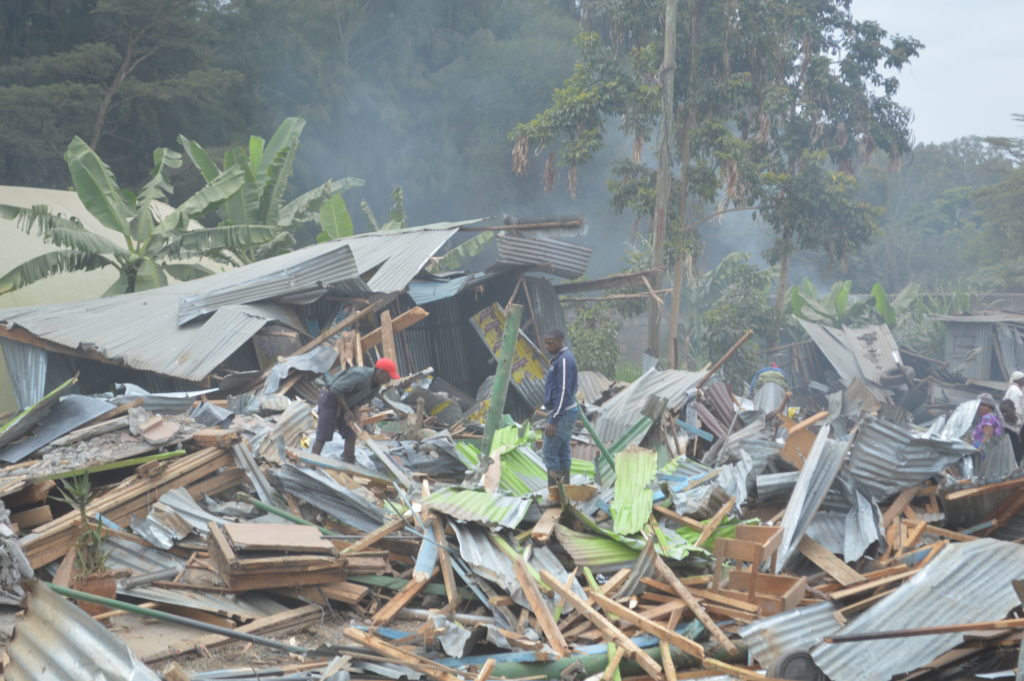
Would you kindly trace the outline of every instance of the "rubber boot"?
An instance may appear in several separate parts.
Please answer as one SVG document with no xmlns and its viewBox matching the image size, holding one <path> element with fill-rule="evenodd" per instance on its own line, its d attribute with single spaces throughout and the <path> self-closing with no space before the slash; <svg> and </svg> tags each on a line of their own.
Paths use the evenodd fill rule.
<svg viewBox="0 0 1024 681">
<path fill-rule="evenodd" d="M 557 472 L 547 471 L 547 478 L 548 486 L 547 488 L 548 494 L 546 499 L 540 503 L 540 507 L 546 509 L 560 506 L 559 487 L 561 477 Z"/>
<path fill-rule="evenodd" d="M 355 465 L 355 438 L 346 438 L 344 444 L 343 456 L 342 457 L 343 462 Z"/>
</svg>

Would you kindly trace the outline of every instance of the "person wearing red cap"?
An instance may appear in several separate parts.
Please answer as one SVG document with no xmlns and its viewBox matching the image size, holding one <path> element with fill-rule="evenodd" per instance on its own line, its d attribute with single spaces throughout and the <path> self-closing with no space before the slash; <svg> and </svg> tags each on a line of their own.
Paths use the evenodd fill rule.
<svg viewBox="0 0 1024 681">
<path fill-rule="evenodd" d="M 332 439 L 335 429 L 344 437 L 343 461 L 354 464 L 356 434 L 351 425 L 358 424 L 356 412 L 359 407 L 368 403 L 378 394 L 381 386 L 400 378 L 395 361 L 389 358 L 381 358 L 371 367 L 352 367 L 326 379 L 326 388 L 321 391 L 318 403 L 318 421 L 315 441 L 312 448 L 312 454 L 320 454 L 326 442 Z"/>
</svg>

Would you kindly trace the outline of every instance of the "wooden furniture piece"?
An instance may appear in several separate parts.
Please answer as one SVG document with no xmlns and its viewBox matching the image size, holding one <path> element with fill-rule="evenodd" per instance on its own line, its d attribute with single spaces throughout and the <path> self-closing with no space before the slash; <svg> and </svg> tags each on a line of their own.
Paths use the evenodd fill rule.
<svg viewBox="0 0 1024 681">
<path fill-rule="evenodd" d="M 802 599 L 806 589 L 807 579 L 774 575 L 778 554 L 782 538 L 782 528 L 775 526 L 751 526 L 741 525 L 736 527 L 736 538 L 717 538 L 714 545 L 715 563 L 711 591 L 730 597 L 746 601 L 759 607 L 762 615 L 773 614 L 796 606 Z M 726 580 L 722 580 L 727 560 L 736 563 Z M 767 563 L 769 567 L 769 573 L 762 573 L 761 568 Z M 749 569 L 742 569 L 742 565 L 748 565 Z"/>
</svg>

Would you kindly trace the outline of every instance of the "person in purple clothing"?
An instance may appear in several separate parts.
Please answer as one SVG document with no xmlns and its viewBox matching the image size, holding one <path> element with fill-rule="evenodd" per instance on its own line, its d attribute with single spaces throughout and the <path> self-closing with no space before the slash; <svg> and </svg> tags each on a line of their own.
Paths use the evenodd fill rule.
<svg viewBox="0 0 1024 681">
<path fill-rule="evenodd" d="M 988 393 L 979 394 L 978 422 L 973 431 L 972 438 L 972 443 L 975 448 L 980 448 L 990 440 L 1003 434 L 1004 428 L 998 407 L 993 396 Z"/>
<path fill-rule="evenodd" d="M 548 331 L 544 338 L 545 349 L 552 356 L 551 363 L 545 378 L 545 398 L 543 410 L 546 415 L 546 423 L 541 453 L 547 472 L 549 491 L 548 505 L 555 505 L 558 501 L 558 486 L 569 482 L 571 461 L 570 448 L 570 439 L 579 414 L 575 399 L 578 383 L 578 372 L 575 358 L 565 343 L 565 334 L 560 328 Z"/>
</svg>

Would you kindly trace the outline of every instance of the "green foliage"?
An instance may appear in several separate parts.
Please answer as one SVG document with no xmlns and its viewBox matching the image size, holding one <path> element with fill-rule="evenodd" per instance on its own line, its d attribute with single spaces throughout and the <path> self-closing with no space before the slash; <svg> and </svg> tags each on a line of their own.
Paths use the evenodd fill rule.
<svg viewBox="0 0 1024 681">
<path fill-rule="evenodd" d="M 732 253 L 716 268 L 701 278 L 693 303 L 697 306 L 694 315 L 687 315 L 688 331 L 693 334 L 695 351 L 703 361 L 714 361 L 720 357 L 749 329 L 755 330 L 755 337 L 743 345 L 724 367 L 725 379 L 733 386 L 742 386 L 760 366 L 759 349 L 766 343 L 775 344 L 782 316 L 771 303 L 769 296 L 773 273 L 748 264 L 749 254 Z"/>
<path fill-rule="evenodd" d="M 261 230 L 271 236 L 261 240 L 237 240 L 224 247 L 221 257 L 234 264 L 245 264 L 291 250 L 296 244 L 295 232 L 301 224 L 319 220 L 321 231 L 316 240 L 323 241 L 353 235 L 352 221 L 340 192 L 363 184 L 362 180 L 355 178 L 328 181 L 285 204 L 283 198 L 293 171 L 294 163 L 306 121 L 296 117 L 290 117 L 281 122 L 268 143 L 259 136 L 250 136 L 247 148 L 231 148 L 224 153 L 223 170 L 238 169 L 244 180 L 239 190 L 231 195 L 220 210 L 220 228 L 236 227 L 248 230 Z M 178 142 L 207 182 L 220 172 L 216 163 L 198 142 L 179 134 Z"/>
<path fill-rule="evenodd" d="M 455 270 L 468 260 L 478 255 L 493 238 L 495 232 L 485 231 L 472 237 L 449 251 L 429 265 L 427 269 L 433 273 L 438 273 Z"/>
<path fill-rule="evenodd" d="M 805 279 L 801 284 L 790 289 L 786 297 L 786 312 L 796 318 L 835 327 L 856 327 L 875 324 L 888 324 L 900 344 L 926 356 L 939 357 L 943 353 L 944 325 L 934 320 L 935 316 L 963 314 L 971 310 L 974 302 L 971 289 L 961 284 L 927 293 L 916 283 L 909 284 L 890 298 L 881 283 L 875 283 L 869 295 L 853 295 L 851 281 L 837 281 L 826 295 L 819 297 L 812 283 Z"/>
<path fill-rule="evenodd" d="M 767 173 L 763 178 L 765 195 L 758 211 L 772 226 L 779 237 L 766 255 L 770 262 L 777 263 L 787 257 L 793 248 L 823 252 L 831 263 L 838 263 L 845 272 L 850 257 L 876 230 L 876 220 L 882 210 L 856 198 L 856 180 L 852 175 L 827 169 L 821 154 L 804 156 L 804 166 L 796 173 Z"/>
<path fill-rule="evenodd" d="M 105 572 L 108 554 L 103 545 L 106 532 L 99 518 L 90 519 L 86 508 L 95 496 L 88 474 L 61 479 L 57 499 L 70 505 L 79 515 L 79 535 L 75 545 L 75 567 L 78 576 L 85 577 Z"/>
<path fill-rule="evenodd" d="M 596 371 L 608 377 L 614 376 L 619 354 L 617 339 L 618 332 L 621 325 L 608 306 L 601 304 L 579 306 L 573 320 L 569 323 L 567 331 L 573 352 L 581 369 Z"/>
<path fill-rule="evenodd" d="M 979 189 L 996 184 L 1007 177 L 1011 163 L 975 137 L 939 144 L 919 144 L 894 173 L 887 159 L 878 158 L 859 173 L 861 198 L 884 208 L 877 235 L 851 260 L 850 273 L 856 289 L 863 291 L 879 281 L 889 290 L 898 290 L 915 281 L 929 291 L 947 286 L 950 272 L 962 272 L 987 288 L 1007 290 L 1015 284 L 998 271 L 989 283 L 985 271 L 1001 259 L 1003 240 L 991 233 L 1001 248 L 993 249 L 985 227 L 986 217 L 980 209 Z"/>
<path fill-rule="evenodd" d="M 28 233 L 36 233 L 43 241 L 65 249 L 28 260 L 0 277 L 0 293 L 12 291 L 44 278 L 68 271 L 113 267 L 119 271 L 118 281 L 105 293 L 110 295 L 154 288 L 168 284 L 168 275 L 190 278 L 210 272 L 200 265 L 175 263 L 176 260 L 203 257 L 217 257 L 224 250 L 268 241 L 274 235 L 265 227 L 245 225 L 190 231 L 192 218 L 215 209 L 233 196 L 243 184 L 243 169 L 233 166 L 218 174 L 176 208 L 165 214 L 155 204 L 167 198 L 172 189 L 168 171 L 181 166 L 181 156 L 170 149 L 159 148 L 153 152 L 153 169 L 148 182 L 135 194 L 121 189 L 110 169 L 82 139 L 75 137 L 68 148 L 66 159 L 75 189 L 83 204 L 102 226 L 110 230 L 113 241 L 89 232 L 76 220 L 54 213 L 41 206 L 25 209 L 0 205 L 0 215 L 15 220 L 19 228 Z"/>
</svg>

